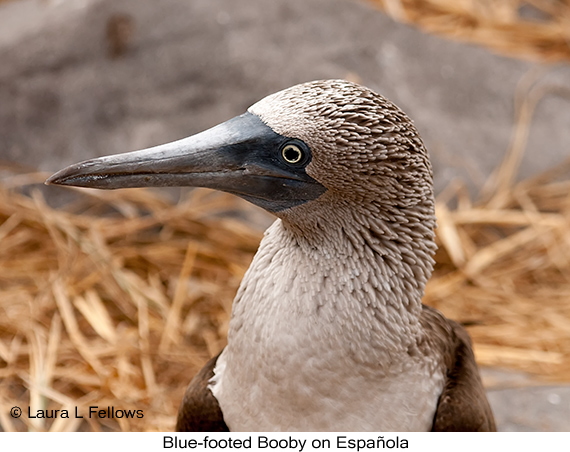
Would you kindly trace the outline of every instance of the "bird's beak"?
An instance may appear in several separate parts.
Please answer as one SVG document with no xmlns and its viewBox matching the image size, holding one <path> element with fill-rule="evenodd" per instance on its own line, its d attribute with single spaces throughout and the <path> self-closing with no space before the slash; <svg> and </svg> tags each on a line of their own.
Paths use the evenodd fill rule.
<svg viewBox="0 0 570 452">
<path fill-rule="evenodd" d="M 321 195 L 326 189 L 306 173 L 303 167 L 291 167 L 279 160 L 279 150 L 289 139 L 276 133 L 257 116 L 248 112 L 198 134 L 178 141 L 143 150 L 93 159 L 69 166 L 53 175 L 45 183 L 105 189 L 141 187 L 189 186 L 211 188 L 236 194 L 270 211 L 275 212 L 309 201 Z"/>
</svg>

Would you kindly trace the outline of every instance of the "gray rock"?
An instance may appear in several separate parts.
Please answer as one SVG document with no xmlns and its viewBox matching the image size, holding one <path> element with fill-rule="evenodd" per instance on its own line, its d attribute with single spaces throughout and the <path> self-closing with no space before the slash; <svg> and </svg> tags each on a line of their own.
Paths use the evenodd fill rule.
<svg viewBox="0 0 570 452">
<path fill-rule="evenodd" d="M 495 368 L 482 368 L 481 372 L 487 391 L 488 398 L 495 416 L 499 431 L 522 432 L 526 431 L 563 432 L 570 432 L 570 385 L 549 385 L 536 380 L 533 376 L 520 372 Z"/>
<path fill-rule="evenodd" d="M 432 154 L 438 192 L 455 176 L 465 180 L 472 189 L 478 188 L 503 157 L 512 132 L 514 94 L 518 81 L 536 65 L 494 55 L 487 50 L 430 36 L 393 21 L 364 3 L 345 0 L 249 0 L 237 2 L 230 0 L 163 0 L 159 3 L 148 0 L 21 0 L 0 4 L 0 159 L 25 163 L 50 171 L 81 159 L 145 147 L 195 133 L 241 112 L 249 105 L 269 93 L 300 82 L 321 78 L 355 78 L 385 95 L 404 109 L 416 122 Z M 535 114 L 522 171 L 523 177 L 552 166 L 570 155 L 570 100 L 562 95 L 550 94 L 541 102 Z M 545 69 L 549 74 L 539 82 L 570 88 L 570 65 Z"/>
<path fill-rule="evenodd" d="M 488 396 L 500 431 L 509 431 L 520 432 L 524 431 L 565 432 L 570 431 L 570 386 L 535 386 L 523 388 L 511 388 L 489 391 Z"/>
</svg>

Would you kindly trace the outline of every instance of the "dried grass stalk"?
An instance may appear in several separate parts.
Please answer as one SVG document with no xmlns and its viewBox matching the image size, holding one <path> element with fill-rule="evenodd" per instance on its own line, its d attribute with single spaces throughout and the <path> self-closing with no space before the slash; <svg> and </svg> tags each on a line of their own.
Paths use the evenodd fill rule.
<svg viewBox="0 0 570 452">
<path fill-rule="evenodd" d="M 507 1 L 487 0 L 369 0 L 382 9 L 397 21 L 413 24 L 426 31 L 451 37 L 460 40 L 483 45 L 503 54 L 528 59 L 553 62 L 570 59 L 570 3 L 566 0 L 511 0 Z"/>
</svg>

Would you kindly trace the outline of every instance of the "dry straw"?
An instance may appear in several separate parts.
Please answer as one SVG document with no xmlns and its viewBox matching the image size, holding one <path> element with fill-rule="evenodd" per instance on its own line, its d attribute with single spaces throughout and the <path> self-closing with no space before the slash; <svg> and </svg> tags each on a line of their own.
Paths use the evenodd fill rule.
<svg viewBox="0 0 570 452">
<path fill-rule="evenodd" d="M 175 414 L 185 386 L 206 359 L 224 347 L 232 298 L 262 235 L 237 216 L 227 216 L 227 211 L 244 211 L 246 205 L 230 196 L 195 190 L 174 204 L 150 189 L 107 192 L 83 190 L 80 198 L 62 209 L 49 207 L 37 187 L 25 196 L 20 188 L 41 182 L 47 174 L 27 174 L 5 177 L 0 193 L 0 426 L 4 431 L 25 430 L 71 431 L 76 430 L 172 430 Z M 427 288 L 425 302 L 439 308 L 448 316 L 466 324 L 473 339 L 479 364 L 507 366 L 537 374 L 538 378 L 570 381 L 570 161 L 546 174 L 512 185 L 504 181 L 514 174 L 522 147 L 518 137 L 529 124 L 519 118 L 531 117 L 532 103 L 523 102 L 509 155 L 487 188 L 485 201 L 474 204 L 464 188 L 454 184 L 441 194 L 437 204 L 439 249 L 435 274 Z M 8 413 L 12 406 L 33 409 L 68 409 L 71 419 L 12 419 Z M 132 419 L 87 418 L 90 407 L 141 410 L 145 417 Z M 85 416 L 83 420 L 73 417 L 75 407 Z"/>
<path fill-rule="evenodd" d="M 229 218 L 212 218 L 212 213 L 234 208 L 237 202 L 228 196 L 195 191 L 183 201 L 173 204 L 151 191 L 137 190 L 114 193 L 90 191 L 65 209 L 50 208 L 37 188 L 28 197 L 15 190 L 21 183 L 40 182 L 46 174 L 6 178 L 0 194 L 0 425 L 3 430 L 168 430 L 173 428 L 174 416 L 185 386 L 206 358 L 224 346 L 231 303 L 235 290 L 258 244 L 261 235 L 240 221 Z M 39 409 L 78 409 L 86 419 L 28 420 L 26 415 L 16 421 L 7 414 L 14 405 L 26 409 L 31 404 L 33 414 Z M 87 419 L 89 406 L 142 410 L 145 416 L 140 419 Z"/>
<path fill-rule="evenodd" d="M 389 15 L 399 21 L 412 24 L 426 31 L 447 36 L 451 38 L 483 45 L 503 54 L 541 61 L 552 61 L 570 60 L 570 1 L 565 0 L 369 0 L 381 8 Z"/>
</svg>

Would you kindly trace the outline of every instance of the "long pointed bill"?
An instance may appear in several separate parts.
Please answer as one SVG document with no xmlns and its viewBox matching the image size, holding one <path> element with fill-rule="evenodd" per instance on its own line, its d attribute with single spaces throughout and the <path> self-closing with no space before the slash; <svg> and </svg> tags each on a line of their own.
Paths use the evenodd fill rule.
<svg viewBox="0 0 570 452">
<path fill-rule="evenodd" d="M 249 112 L 188 138 L 143 150 L 88 160 L 68 167 L 51 176 L 45 183 L 104 189 L 143 187 L 187 186 L 211 188 L 235 194 L 270 211 L 274 212 L 295 206 L 316 198 L 326 191 L 325 187 L 305 173 L 305 168 L 310 159 L 300 166 L 290 165 L 281 158 L 281 150 L 290 139 L 276 133 L 257 116 Z"/>
</svg>

